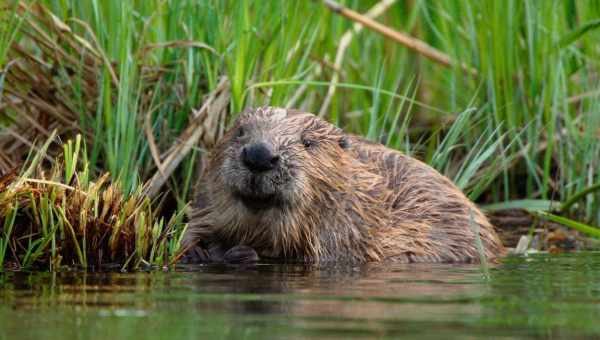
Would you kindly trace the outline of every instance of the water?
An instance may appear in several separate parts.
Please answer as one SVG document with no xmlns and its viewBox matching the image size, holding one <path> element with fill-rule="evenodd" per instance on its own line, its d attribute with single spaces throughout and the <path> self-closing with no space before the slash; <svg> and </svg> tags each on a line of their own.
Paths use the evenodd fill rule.
<svg viewBox="0 0 600 340">
<path fill-rule="evenodd" d="M 179 268 L 174 272 L 102 273 L 0 273 L 0 339 L 70 339 L 85 338 L 108 339 L 257 338 L 348 338 L 417 337 L 453 339 L 493 337 L 519 338 L 528 337 L 574 337 L 600 336 L 600 254 L 592 253 L 507 257 L 501 265 L 490 268 L 488 280 L 476 265 L 367 265 L 356 267 L 317 267 L 265 264 L 244 268 L 213 266 Z"/>
</svg>

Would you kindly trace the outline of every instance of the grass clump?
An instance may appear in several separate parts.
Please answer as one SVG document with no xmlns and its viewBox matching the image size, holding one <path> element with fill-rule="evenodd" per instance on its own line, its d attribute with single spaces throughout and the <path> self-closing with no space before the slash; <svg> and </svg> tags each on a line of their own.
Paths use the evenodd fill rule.
<svg viewBox="0 0 600 340">
<path fill-rule="evenodd" d="M 55 164 L 48 172 L 43 170 L 41 153 L 33 158 L 21 175 L 12 172 L 0 177 L 0 267 L 5 266 L 13 268 L 48 268 L 56 270 L 65 265 L 99 269 L 104 267 L 117 265 L 123 268 L 137 268 L 150 265 L 167 265 L 173 261 L 179 246 L 179 239 L 182 229 L 177 227 L 181 220 L 181 215 L 174 215 L 168 221 L 158 215 L 157 205 L 139 189 L 126 196 L 118 183 L 111 183 L 108 172 L 93 181 L 89 180 L 85 156 L 78 167 L 81 139 L 79 135 L 75 142 L 71 141 L 65 144 L 64 161 Z M 48 146 L 47 142 L 39 151 L 44 152 Z"/>
</svg>

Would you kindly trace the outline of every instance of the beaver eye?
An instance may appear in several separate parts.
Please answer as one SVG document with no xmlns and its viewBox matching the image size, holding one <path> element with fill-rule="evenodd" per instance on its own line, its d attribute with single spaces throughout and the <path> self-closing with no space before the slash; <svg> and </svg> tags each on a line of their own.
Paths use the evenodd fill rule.
<svg viewBox="0 0 600 340">
<path fill-rule="evenodd" d="M 302 142 L 305 148 L 309 148 L 313 146 L 314 144 L 314 142 L 308 139 L 303 139 L 303 141 Z"/>
<path fill-rule="evenodd" d="M 237 131 L 236 132 L 236 137 L 243 137 L 245 133 L 244 129 L 242 128 L 244 127 L 239 127 Z"/>
<path fill-rule="evenodd" d="M 347 138 L 343 137 L 338 142 L 339 146 L 343 149 L 348 149 L 349 147 L 349 142 Z"/>
</svg>

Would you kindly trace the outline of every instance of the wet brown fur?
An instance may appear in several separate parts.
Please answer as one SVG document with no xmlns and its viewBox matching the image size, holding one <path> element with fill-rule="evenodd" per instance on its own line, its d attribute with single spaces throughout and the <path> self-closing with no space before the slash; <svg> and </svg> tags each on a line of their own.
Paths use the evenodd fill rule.
<svg viewBox="0 0 600 340">
<path fill-rule="evenodd" d="M 255 249 L 260 256 L 314 262 L 340 261 L 360 263 L 387 260 L 399 262 L 475 262 L 480 259 L 474 230 L 478 230 L 486 258 L 491 259 L 503 255 L 505 251 L 491 224 L 475 205 L 448 179 L 426 164 L 396 151 L 349 134 L 309 113 L 267 107 L 249 111 L 241 117 L 210 154 L 200 182 L 200 191 L 183 244 L 218 242 L 225 248 L 244 244 Z M 235 132 L 242 124 L 260 130 L 256 134 L 273 142 L 283 154 L 287 154 L 285 166 L 293 181 L 293 187 L 287 200 L 279 207 L 259 212 L 251 212 L 235 199 L 227 188 L 239 169 L 230 165 L 236 151 Z M 301 140 L 308 138 L 314 142 L 313 148 L 306 149 Z"/>
</svg>

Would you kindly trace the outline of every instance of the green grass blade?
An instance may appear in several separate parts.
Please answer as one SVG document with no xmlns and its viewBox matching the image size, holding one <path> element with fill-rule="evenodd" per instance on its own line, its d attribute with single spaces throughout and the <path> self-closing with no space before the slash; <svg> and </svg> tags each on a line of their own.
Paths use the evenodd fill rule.
<svg viewBox="0 0 600 340">
<path fill-rule="evenodd" d="M 559 40 L 558 46 L 562 48 L 567 46 L 571 44 L 576 41 L 588 32 L 600 27 L 600 19 L 589 21 L 580 26 L 574 30 L 568 33 Z"/>
<path fill-rule="evenodd" d="M 551 211 L 560 206 L 562 202 L 548 200 L 524 199 L 522 200 L 515 200 L 507 201 L 484 205 L 483 204 L 482 209 L 489 211 L 494 211 L 512 209 L 522 209 L 530 211 Z"/>
<path fill-rule="evenodd" d="M 591 226 L 580 222 L 575 221 L 565 217 L 555 215 L 547 212 L 538 211 L 533 213 L 540 217 L 560 224 L 570 228 L 574 229 L 590 236 L 600 238 L 600 228 Z"/>
</svg>

